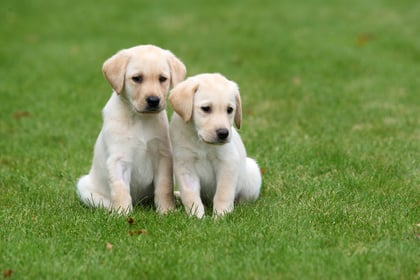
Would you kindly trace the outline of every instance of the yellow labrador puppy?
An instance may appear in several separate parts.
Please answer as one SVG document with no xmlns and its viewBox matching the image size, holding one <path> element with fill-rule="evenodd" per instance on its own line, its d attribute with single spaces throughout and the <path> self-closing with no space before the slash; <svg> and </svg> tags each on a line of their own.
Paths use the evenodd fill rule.
<svg viewBox="0 0 420 280">
<path fill-rule="evenodd" d="M 90 206 L 101 207 L 120 213 L 127 213 L 131 211 L 134 204 L 154 199 L 155 205 L 159 213 L 166 213 L 174 208 L 173 189 L 172 156 L 171 146 L 169 138 L 169 126 L 165 109 L 165 98 L 171 84 L 176 85 L 185 78 L 186 69 L 183 63 L 169 51 L 152 45 L 142 45 L 120 51 L 106 61 L 103 66 L 103 73 L 113 89 L 113 93 L 103 110 L 103 126 L 95 144 L 93 162 L 89 174 L 80 178 L 77 185 L 77 191 L 81 201 Z"/>
<path fill-rule="evenodd" d="M 234 201 L 253 201 L 258 198 L 262 181 L 259 167 L 253 159 L 247 158 L 245 148 L 238 133 L 233 126 L 233 122 L 239 129 L 241 125 L 241 103 L 239 91 L 237 85 L 219 74 L 202 74 L 188 78 L 179 84 L 170 92 L 169 99 L 174 111 L 170 126 L 170 132 L 174 155 L 174 170 L 180 193 L 181 200 L 188 214 L 201 218 L 205 215 L 202 200 L 213 200 L 213 215 L 221 216 L 232 211 L 234 207 Z"/>
</svg>

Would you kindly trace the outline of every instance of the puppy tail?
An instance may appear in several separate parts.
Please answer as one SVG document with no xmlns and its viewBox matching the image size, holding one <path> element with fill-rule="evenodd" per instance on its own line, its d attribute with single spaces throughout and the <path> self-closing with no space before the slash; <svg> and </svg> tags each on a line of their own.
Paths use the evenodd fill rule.
<svg viewBox="0 0 420 280">
<path fill-rule="evenodd" d="M 101 207 L 109 209 L 111 206 L 111 202 L 109 199 L 102 195 L 94 191 L 94 186 L 89 175 L 85 175 L 80 178 L 77 184 L 77 194 L 79 198 L 85 205 L 90 206 L 97 207 Z"/>
<path fill-rule="evenodd" d="M 262 183 L 262 178 L 259 166 L 258 165 L 255 160 L 250 158 L 246 158 L 246 179 L 244 183 L 244 186 L 238 198 L 239 202 L 246 201 L 254 202 L 259 196 L 260 191 Z"/>
</svg>

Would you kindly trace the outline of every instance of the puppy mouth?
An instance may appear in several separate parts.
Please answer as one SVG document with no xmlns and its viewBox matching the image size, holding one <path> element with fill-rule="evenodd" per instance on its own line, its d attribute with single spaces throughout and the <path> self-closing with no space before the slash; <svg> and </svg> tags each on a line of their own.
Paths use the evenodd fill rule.
<svg viewBox="0 0 420 280">
<path fill-rule="evenodd" d="M 164 109 L 162 108 L 148 108 L 142 112 L 145 113 L 149 113 L 153 114 L 154 113 L 158 113 L 162 111 Z"/>
<path fill-rule="evenodd" d="M 203 135 L 198 134 L 199 139 L 205 143 L 207 144 L 214 145 L 222 145 L 230 142 L 230 139 L 220 139 L 216 137 L 216 138 L 209 140 L 202 136 Z"/>
<path fill-rule="evenodd" d="M 210 142 L 204 141 L 206 144 L 215 145 L 223 145 L 229 142 L 230 141 L 222 140 L 218 140 L 214 142 Z"/>
<path fill-rule="evenodd" d="M 139 110 L 141 109 L 134 108 L 134 111 L 138 114 L 156 114 L 161 112 L 165 108 L 159 107 L 160 108 L 151 107 L 153 108 L 148 107 L 144 109 Z"/>
</svg>

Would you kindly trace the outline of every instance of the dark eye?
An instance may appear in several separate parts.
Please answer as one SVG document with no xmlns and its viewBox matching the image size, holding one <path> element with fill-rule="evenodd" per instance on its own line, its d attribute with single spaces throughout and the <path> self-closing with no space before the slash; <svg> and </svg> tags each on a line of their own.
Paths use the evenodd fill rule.
<svg viewBox="0 0 420 280">
<path fill-rule="evenodd" d="M 210 106 L 202 106 L 201 109 L 203 112 L 210 113 L 211 111 L 211 110 Z"/>
<path fill-rule="evenodd" d="M 163 76 L 159 76 L 159 81 L 162 83 L 166 81 L 167 79 L 167 77 Z"/>
<path fill-rule="evenodd" d="M 143 76 L 141 75 L 136 76 L 132 77 L 132 80 L 137 83 L 142 83 L 143 81 Z"/>
<path fill-rule="evenodd" d="M 233 108 L 232 107 L 228 107 L 227 109 L 227 113 L 230 114 L 233 112 Z"/>
</svg>

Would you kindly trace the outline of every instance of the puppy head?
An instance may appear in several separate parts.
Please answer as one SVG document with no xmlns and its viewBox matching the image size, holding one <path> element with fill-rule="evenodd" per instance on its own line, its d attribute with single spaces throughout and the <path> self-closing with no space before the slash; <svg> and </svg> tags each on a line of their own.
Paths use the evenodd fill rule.
<svg viewBox="0 0 420 280">
<path fill-rule="evenodd" d="M 241 125 L 242 115 L 241 101 L 238 87 L 236 83 L 228 80 L 223 76 L 219 74 L 203 74 L 191 77 L 177 85 L 170 93 L 169 100 L 175 112 L 181 116 L 185 122 L 193 121 L 199 138 L 207 143 L 214 144 L 223 144 L 229 142 L 231 138 L 231 129 L 234 122 L 238 129 Z"/>
<path fill-rule="evenodd" d="M 133 111 L 137 113 L 153 113 L 162 111 L 165 107 L 165 98 L 171 83 L 174 87 L 185 78 L 186 68 L 184 64 L 175 56 L 171 52 L 152 45 L 144 45 L 122 50 L 104 62 L 103 73 L 115 92 L 127 101 Z"/>
</svg>

